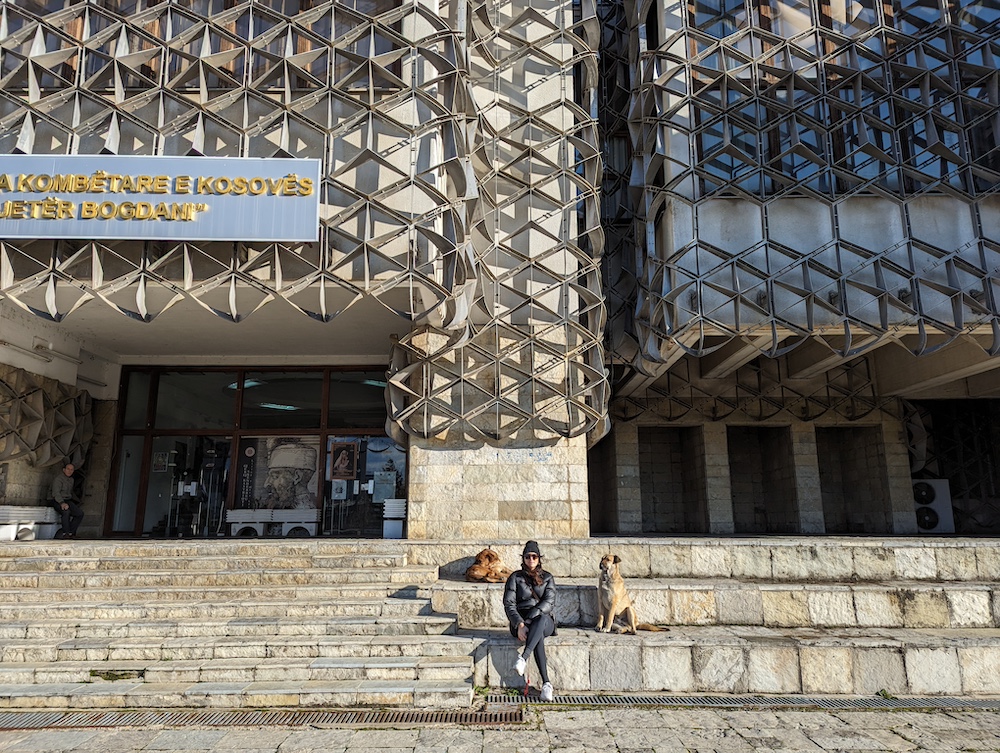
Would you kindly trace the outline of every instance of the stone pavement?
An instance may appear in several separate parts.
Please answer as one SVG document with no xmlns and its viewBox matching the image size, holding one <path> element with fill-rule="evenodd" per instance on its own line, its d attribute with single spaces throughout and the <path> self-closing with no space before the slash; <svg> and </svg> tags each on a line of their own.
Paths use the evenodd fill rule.
<svg viewBox="0 0 1000 753">
<path fill-rule="evenodd" d="M 633 708 L 595 709 L 540 708 L 528 707 L 529 725 L 496 729 L 477 729 L 443 725 L 406 728 L 282 728 L 63 730 L 0 733 L 0 753 L 80 752 L 85 753 L 130 753 L 134 751 L 201 753 L 423 753 L 549 752 L 570 753 L 608 752 L 633 753 L 734 753 L 766 750 L 787 753 L 825 752 L 1000 751 L 1000 711 L 932 712 L 670 709 Z"/>
</svg>

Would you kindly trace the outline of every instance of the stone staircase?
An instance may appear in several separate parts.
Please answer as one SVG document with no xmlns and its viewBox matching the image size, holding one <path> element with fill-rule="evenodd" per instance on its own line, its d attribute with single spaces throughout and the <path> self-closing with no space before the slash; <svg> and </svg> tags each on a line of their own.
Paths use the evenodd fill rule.
<svg viewBox="0 0 1000 753">
<path fill-rule="evenodd" d="M 454 617 L 432 613 L 428 588 L 437 580 L 437 566 L 408 564 L 405 547 L 378 542 L 286 541 L 156 541 L 134 542 L 21 542 L 0 547 L 0 708 L 251 707 L 358 706 L 469 707 L 472 699 L 473 656 L 480 641 L 457 635 Z"/>
<path fill-rule="evenodd" d="M 508 634 L 501 604 L 502 584 L 467 584 L 460 577 L 481 545 L 437 541 L 229 540 L 64 541 L 0 543 L 0 708 L 253 707 L 340 706 L 469 707 L 474 686 L 523 687 L 512 668 L 518 647 Z M 1000 540 L 777 537 L 764 539 L 594 539 L 541 542 L 547 566 L 557 577 L 559 634 L 547 642 L 552 681 L 558 693 L 620 692 L 829 694 L 1000 695 Z M 607 552 L 618 553 L 642 622 L 669 624 L 669 632 L 622 635 L 594 633 L 598 560 Z M 519 561 L 521 542 L 488 542 L 510 566 Z"/>
</svg>

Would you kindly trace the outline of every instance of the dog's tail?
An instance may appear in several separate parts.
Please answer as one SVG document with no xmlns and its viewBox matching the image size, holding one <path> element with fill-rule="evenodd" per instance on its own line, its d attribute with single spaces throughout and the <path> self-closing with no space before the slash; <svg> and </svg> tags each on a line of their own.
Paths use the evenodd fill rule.
<svg viewBox="0 0 1000 753">
<path fill-rule="evenodd" d="M 653 632 L 665 632 L 669 631 L 669 627 L 654 625 L 647 623 L 638 623 L 635 628 L 638 630 Z"/>
</svg>

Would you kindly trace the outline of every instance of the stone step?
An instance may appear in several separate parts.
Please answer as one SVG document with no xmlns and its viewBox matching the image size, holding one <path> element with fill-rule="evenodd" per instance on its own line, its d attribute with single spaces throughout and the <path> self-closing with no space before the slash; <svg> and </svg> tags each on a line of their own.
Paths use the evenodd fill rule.
<svg viewBox="0 0 1000 753">
<path fill-rule="evenodd" d="M 882 691 L 899 695 L 1000 695 L 1000 629 L 928 630 L 892 629 L 773 629 L 753 626 L 729 627 L 674 627 L 667 632 L 621 635 L 561 627 L 556 635 L 545 640 L 550 677 L 557 694 L 569 692 L 625 692 L 786 693 L 871 695 Z M 520 647 L 505 631 L 491 631 L 476 667 L 476 685 L 522 687 L 525 681 L 512 670 Z M 532 660 L 526 673 L 536 687 L 538 675 Z"/>
<path fill-rule="evenodd" d="M 265 617 L 242 617 L 227 619 L 182 618 L 166 620 L 142 619 L 131 620 L 71 619 L 45 619 L 38 621 L 5 621 L 0 624 L 0 641 L 26 640 L 39 641 L 63 641 L 77 639 L 173 638 L 212 637 L 315 637 L 352 636 L 357 642 L 382 639 L 405 642 L 411 634 L 423 642 L 433 641 L 431 637 L 452 634 L 456 626 L 452 616 L 430 614 L 425 615 L 372 617 L 329 617 L 325 616 L 295 617 L 287 616 Z"/>
<path fill-rule="evenodd" d="M 17 684 L 0 686 L 0 708 L 56 708 L 85 709 L 108 708 L 258 708 L 383 706 L 425 708 L 469 708 L 474 690 L 470 683 L 447 680 L 341 680 L 189 683 L 148 683 L 131 680 L 110 682 L 54 684 Z"/>
<path fill-rule="evenodd" d="M 432 614 L 429 599 L 415 597 L 367 598 L 345 599 L 341 593 L 335 599 L 297 598 L 295 591 L 286 589 L 270 598 L 233 598 L 234 594 L 228 592 L 225 599 L 196 601 L 192 598 L 165 602 L 157 600 L 163 596 L 171 597 L 169 592 L 149 591 L 144 596 L 135 592 L 127 603 L 108 598 L 115 594 L 105 594 L 106 601 L 93 601 L 94 595 L 87 593 L 88 601 L 64 602 L 26 602 L 5 604 L 0 610 L 3 614 L 2 624 L 17 622 L 38 622 L 50 619 L 63 620 L 105 620 L 127 622 L 142 620 L 161 621 L 211 619 L 255 619 L 269 617 L 344 617 L 362 622 L 375 618 L 411 619 Z M 238 596 L 247 597 L 244 589 Z M 203 591 L 203 597 L 212 597 Z"/>
<path fill-rule="evenodd" d="M 0 572 L 14 573 L 23 572 L 77 572 L 82 573 L 132 571 L 258 571 L 262 570 L 277 571 L 285 570 L 296 571 L 313 569 L 400 568 L 407 566 L 407 556 L 403 553 L 368 554 L 362 553 L 332 555 L 320 554 L 292 555 L 276 557 L 272 555 L 239 555 L 225 556 L 212 554 L 210 548 L 193 556 L 163 556 L 151 551 L 148 556 L 103 556 L 95 557 L 73 556 L 31 556 L 19 558 L 0 558 Z M 420 568 L 436 569 L 425 565 Z"/>
<path fill-rule="evenodd" d="M 742 582 L 729 579 L 628 579 L 627 586 L 640 622 L 671 625 L 764 625 L 774 627 L 836 627 L 979 628 L 1000 627 L 1000 584 L 909 581 L 846 584 L 830 583 Z M 503 584 L 474 584 L 452 581 L 438 581 L 430 591 L 434 611 L 456 613 L 460 628 L 506 627 L 502 604 Z M 557 618 L 560 624 L 588 627 L 597 623 L 597 579 L 557 579 Z"/>
<path fill-rule="evenodd" d="M 0 685 L 95 683 L 128 679 L 143 683 L 294 682 L 356 680 L 429 680 L 463 682 L 471 680 L 474 660 L 468 655 L 456 656 L 341 656 L 306 658 L 283 656 L 272 658 L 230 658 L 162 661 L 82 661 L 62 660 L 52 663 L 0 663 Z"/>
<path fill-rule="evenodd" d="M 381 585 L 363 584 L 335 584 L 323 585 L 291 584 L 185 587 L 152 586 L 33 589 L 27 586 L 0 589 L 0 601 L 5 613 L 9 608 L 5 605 L 51 603 L 64 605 L 72 603 L 126 603 L 205 601 L 229 602 L 251 597 L 255 600 L 278 600 L 312 602 L 342 602 L 353 597 L 354 601 L 379 598 L 399 602 L 405 601 L 412 602 L 419 601 L 416 588 L 406 580 L 398 584 Z M 398 595 L 410 594 L 409 598 L 392 598 Z"/>
<path fill-rule="evenodd" d="M 252 539 L 240 538 L 219 538 L 215 539 L 165 539 L 119 540 L 50 540 L 27 542 L 0 542 L 0 560 L 37 557 L 58 560 L 67 559 L 150 558 L 198 559 L 211 556 L 223 558 L 249 557 L 254 558 L 268 557 L 278 559 L 326 557 L 351 557 L 374 558 L 387 556 L 406 559 L 409 548 L 398 541 L 357 539 L 297 538 Z"/>
<path fill-rule="evenodd" d="M 308 638 L 267 639 L 229 638 L 210 639 L 205 637 L 162 639 L 131 638 L 126 640 L 78 639 L 56 643 L 39 640 L 10 640 L 0 647 L 0 661 L 7 663 L 31 663 L 75 661 L 110 662 L 135 661 L 162 661 L 166 662 L 217 659 L 241 659 L 248 661 L 273 657 L 286 658 L 332 658 L 351 654 L 351 650 L 320 636 Z"/>
<path fill-rule="evenodd" d="M 156 570 L 151 567 L 143 570 L 23 572 L 7 572 L 2 576 L 3 588 L 0 592 L 0 600 L 16 589 L 108 589 L 169 587 L 174 588 L 197 587 L 260 586 L 399 584 L 411 585 L 434 583 L 437 579 L 437 568 L 425 566 L 350 568 L 252 569 L 228 567 L 216 570 Z"/>
<path fill-rule="evenodd" d="M 422 634 L 412 632 L 404 634 L 381 633 L 376 635 L 342 634 L 247 636 L 204 635 L 177 637 L 79 638 L 58 640 L 37 638 L 5 639 L 0 647 L 0 662 L 7 665 L 73 662 L 163 662 L 221 660 L 238 659 L 248 663 L 271 659 L 344 658 L 356 659 L 394 657 L 468 657 L 474 650 L 472 639 L 445 634 Z"/>
</svg>

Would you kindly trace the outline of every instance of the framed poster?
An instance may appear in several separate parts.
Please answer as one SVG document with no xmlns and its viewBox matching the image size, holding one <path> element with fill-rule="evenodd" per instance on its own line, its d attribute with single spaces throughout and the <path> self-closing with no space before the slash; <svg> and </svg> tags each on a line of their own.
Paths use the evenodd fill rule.
<svg viewBox="0 0 1000 753">
<path fill-rule="evenodd" d="M 354 480 L 357 476 L 357 469 L 359 450 L 359 442 L 339 442 L 330 440 L 328 448 L 328 475 L 330 479 Z"/>
<path fill-rule="evenodd" d="M 152 472 L 166 472 L 168 469 L 168 461 L 169 453 L 164 451 L 153 453 L 152 466 Z"/>
</svg>

